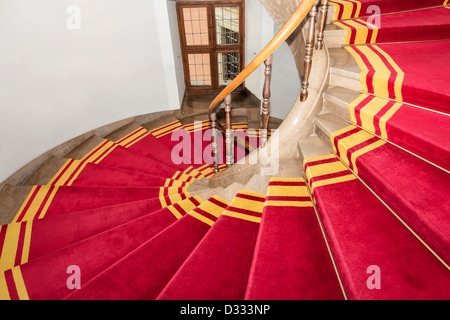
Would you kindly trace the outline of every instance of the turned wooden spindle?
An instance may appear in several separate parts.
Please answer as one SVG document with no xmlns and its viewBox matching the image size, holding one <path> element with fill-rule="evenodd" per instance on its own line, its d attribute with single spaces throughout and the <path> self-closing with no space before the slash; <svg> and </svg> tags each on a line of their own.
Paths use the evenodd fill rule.
<svg viewBox="0 0 450 320">
<path fill-rule="evenodd" d="M 270 99 L 271 93 L 270 82 L 271 78 L 272 68 L 273 55 L 271 55 L 264 61 L 265 67 L 265 80 L 263 90 L 262 114 L 262 130 L 261 141 L 260 146 L 265 147 L 267 140 L 267 132 L 270 113 Z"/>
<path fill-rule="evenodd" d="M 210 117 L 212 130 L 212 154 L 214 161 L 214 172 L 219 172 L 219 164 L 217 136 L 216 119 L 217 121 L 216 113 L 212 113 Z"/>
<path fill-rule="evenodd" d="M 326 24 L 328 9 L 329 4 L 329 0 L 322 0 L 321 4 L 320 15 L 321 15 L 319 25 L 319 30 L 317 38 L 316 49 L 318 50 L 322 50 L 323 48 L 324 35 L 324 31 Z"/>
<path fill-rule="evenodd" d="M 233 145 L 234 139 L 232 139 L 231 117 L 231 94 L 230 94 L 225 97 L 224 101 L 225 105 L 226 121 L 225 129 L 226 128 L 225 138 L 226 148 L 226 162 L 227 166 L 228 166 L 234 163 L 233 158 Z"/>
<path fill-rule="evenodd" d="M 314 48 L 315 36 L 315 26 L 318 10 L 317 8 L 319 0 L 317 0 L 311 9 L 309 13 L 310 18 L 309 23 L 309 28 L 306 41 L 305 53 L 304 70 L 304 78 L 302 82 L 302 87 L 300 97 L 300 101 L 304 101 L 308 98 L 309 79 L 311 71 L 312 65 L 312 60 Z"/>
</svg>

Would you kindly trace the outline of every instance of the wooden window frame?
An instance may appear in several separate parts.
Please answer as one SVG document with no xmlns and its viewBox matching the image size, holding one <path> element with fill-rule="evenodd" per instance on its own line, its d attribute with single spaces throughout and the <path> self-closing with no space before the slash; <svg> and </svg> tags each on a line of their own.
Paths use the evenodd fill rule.
<svg viewBox="0 0 450 320">
<path fill-rule="evenodd" d="M 245 69 L 245 0 L 229 0 L 227 1 L 187 1 L 177 2 L 176 6 L 182 58 L 184 75 L 186 90 L 186 94 L 219 93 L 225 86 L 220 86 L 218 76 L 218 61 L 217 54 L 220 52 L 240 52 L 239 60 L 240 70 Z M 190 46 L 186 45 L 184 21 L 183 18 L 183 8 L 192 8 L 195 7 L 206 7 L 208 11 L 208 37 L 209 41 L 208 45 L 195 45 Z M 239 45 L 217 45 L 216 30 L 215 7 L 234 7 L 239 6 Z M 190 82 L 190 77 L 188 57 L 189 54 L 201 54 L 209 53 L 210 57 L 211 77 L 211 86 L 193 86 Z M 236 90 L 238 92 L 244 89 L 246 83 L 242 83 Z"/>
</svg>

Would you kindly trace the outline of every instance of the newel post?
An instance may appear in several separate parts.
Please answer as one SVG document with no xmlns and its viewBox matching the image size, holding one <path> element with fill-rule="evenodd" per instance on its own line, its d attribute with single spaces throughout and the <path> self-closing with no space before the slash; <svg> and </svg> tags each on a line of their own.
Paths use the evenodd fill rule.
<svg viewBox="0 0 450 320">
<path fill-rule="evenodd" d="M 306 41 L 305 53 L 304 68 L 304 78 L 302 82 L 302 87 L 300 97 L 300 101 L 304 101 L 308 98 L 309 79 L 311 71 L 312 65 L 312 60 L 314 48 L 315 36 L 315 24 L 318 11 L 317 7 L 320 0 L 317 0 L 311 9 L 309 13 L 310 18 L 309 21 L 309 28 Z"/>
</svg>

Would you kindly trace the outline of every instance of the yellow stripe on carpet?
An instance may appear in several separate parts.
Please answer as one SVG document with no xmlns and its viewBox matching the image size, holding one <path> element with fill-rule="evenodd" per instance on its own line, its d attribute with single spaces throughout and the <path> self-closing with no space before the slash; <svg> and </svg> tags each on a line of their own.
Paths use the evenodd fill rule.
<svg viewBox="0 0 450 320">
<path fill-rule="evenodd" d="M 178 120 L 173 122 L 155 129 L 149 132 L 157 138 L 160 138 L 173 132 L 181 128 L 183 128 L 183 126 Z"/>
<path fill-rule="evenodd" d="M 190 199 L 187 199 L 174 204 L 167 207 L 174 216 L 178 219 L 179 219 L 187 213 L 191 211 L 198 206 Z M 198 196 L 194 196 L 195 200 L 197 200 L 200 204 L 204 201 Z"/>
<path fill-rule="evenodd" d="M 24 212 L 24 215 L 21 221 L 30 221 L 36 219 L 42 219 L 45 215 L 56 193 L 57 193 L 58 187 L 48 186 L 34 186 L 30 192 L 27 198 L 22 205 L 12 222 L 15 223 Z M 31 199 L 36 191 L 37 192 L 33 199 Z M 28 208 L 25 213 L 24 211 L 28 205 Z M 35 216 L 39 213 L 38 217 Z"/>
<path fill-rule="evenodd" d="M 9 300 L 11 299 L 9 293 L 8 287 L 6 281 L 4 272 L 0 272 L 0 300 Z"/>
<path fill-rule="evenodd" d="M 360 130 L 340 140 L 337 143 L 341 160 L 349 166 L 352 167 L 355 172 L 358 173 L 356 162 L 357 158 L 383 145 L 387 142 L 377 139 L 366 146 L 352 153 L 350 157 L 352 159 L 348 159 L 348 150 L 354 147 L 364 143 L 371 139 L 375 138 L 375 136 L 363 130 Z M 348 132 L 356 128 L 355 126 L 351 126 L 346 128 Z M 332 135 L 332 141 L 334 142 L 335 135 Z M 334 151 L 338 154 L 337 150 Z"/>
<path fill-rule="evenodd" d="M 217 196 L 211 197 L 216 201 L 222 203 L 222 206 L 215 203 L 209 200 L 202 203 L 199 206 L 188 213 L 191 216 L 211 226 L 216 222 L 212 219 L 212 217 L 207 217 L 204 212 L 206 212 L 212 216 L 216 219 L 221 216 L 224 212 L 224 207 L 230 205 L 229 201 Z"/>
<path fill-rule="evenodd" d="M 29 297 L 27 291 L 26 286 L 24 282 L 20 266 L 18 266 L 12 269 L 12 273 L 16 288 L 18 295 L 20 300 L 29 300 Z"/>
<path fill-rule="evenodd" d="M 21 223 L 14 223 L 6 225 L 1 228 L 6 228 L 6 232 L 4 241 L 3 246 L 1 249 L 0 262 L 0 271 L 4 271 L 10 269 L 14 267 L 16 258 L 21 240 L 23 242 L 21 249 L 20 263 L 24 263 L 28 262 L 30 244 L 31 240 L 32 221 Z M 25 225 L 25 231 L 22 240 L 21 237 L 21 230 Z"/>
<path fill-rule="evenodd" d="M 364 105 L 360 110 L 361 127 L 375 134 L 377 127 L 380 131 L 380 136 L 386 139 L 388 138 L 386 127 L 387 121 L 399 110 L 402 105 L 401 103 L 395 103 L 380 117 L 378 121 L 374 121 L 377 114 L 391 102 L 388 100 L 376 97 L 373 97 L 370 102 Z M 355 113 L 355 109 L 358 104 L 363 100 L 370 96 L 363 94 L 357 99 L 349 105 L 350 112 L 351 116 L 351 121 L 357 124 Z M 374 124 L 377 123 L 377 126 Z"/>
<path fill-rule="evenodd" d="M 305 181 L 301 178 L 271 178 L 266 195 L 265 206 L 288 207 L 312 207 L 312 205 L 306 185 L 302 185 Z M 283 197 L 277 200 L 276 197 Z"/>
<path fill-rule="evenodd" d="M 314 192 L 314 189 L 318 187 L 330 185 L 353 180 L 357 179 L 345 166 L 344 164 L 337 160 L 337 158 L 333 155 L 328 155 L 326 156 L 306 159 L 304 163 L 309 165 L 306 171 L 306 176 L 308 180 L 312 192 Z M 317 161 L 327 160 L 328 159 L 335 159 L 338 161 L 332 162 L 328 166 L 328 163 L 316 164 L 312 164 Z M 337 177 L 330 176 L 321 179 L 322 175 L 323 177 L 337 173 L 344 172 L 348 170 L 348 173 Z M 312 182 L 310 181 L 314 178 L 317 178 Z"/>
<path fill-rule="evenodd" d="M 224 215 L 248 221 L 259 223 L 261 222 L 261 215 L 264 207 L 265 195 L 258 193 L 247 191 L 242 189 L 238 194 L 232 201 L 227 209 L 223 214 Z M 249 199 L 245 198 L 245 196 L 255 197 L 257 200 Z M 254 213 L 256 215 L 250 214 L 250 213 Z M 240 197 L 241 194 L 244 197 Z M 244 212 L 238 212 L 242 210 Z M 246 210 L 248 213 L 245 213 Z"/>
</svg>

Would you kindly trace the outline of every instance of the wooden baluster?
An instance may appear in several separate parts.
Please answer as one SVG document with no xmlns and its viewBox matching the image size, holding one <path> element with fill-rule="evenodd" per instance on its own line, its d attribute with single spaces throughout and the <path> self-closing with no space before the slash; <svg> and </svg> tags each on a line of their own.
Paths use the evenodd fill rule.
<svg viewBox="0 0 450 320">
<path fill-rule="evenodd" d="M 233 150 L 234 143 L 234 139 L 232 139 L 231 117 L 231 94 L 229 94 L 225 97 L 224 101 L 225 105 L 226 121 L 226 132 L 225 136 L 226 150 L 226 162 L 227 166 L 228 166 L 234 163 Z"/>
<path fill-rule="evenodd" d="M 216 122 L 217 118 L 216 113 L 212 113 L 210 117 L 211 121 L 212 133 L 212 154 L 214 161 L 214 172 L 219 172 L 219 161 L 217 137 L 217 133 Z"/>
<path fill-rule="evenodd" d="M 316 49 L 318 50 L 322 50 L 323 48 L 324 35 L 324 31 L 326 24 L 328 9 L 329 4 L 329 0 L 322 0 L 320 12 L 321 16 L 319 24 L 319 30 L 317 38 Z"/>
<path fill-rule="evenodd" d="M 308 95 L 309 79 L 311 71 L 312 65 L 312 60 L 314 48 L 315 34 L 315 27 L 316 17 L 318 12 L 317 7 L 319 0 L 317 0 L 311 9 L 309 13 L 310 18 L 309 23 L 309 28 L 307 37 L 306 42 L 305 54 L 304 69 L 304 78 L 302 82 L 302 88 L 300 97 L 300 101 L 304 101 L 307 99 Z"/>
<path fill-rule="evenodd" d="M 270 113 L 270 103 L 271 89 L 270 82 L 271 78 L 272 68 L 273 55 L 271 55 L 264 61 L 265 67 L 265 80 L 263 90 L 262 114 L 262 125 L 261 144 L 260 142 L 261 147 L 265 147 L 267 142 L 267 132 Z"/>
</svg>

